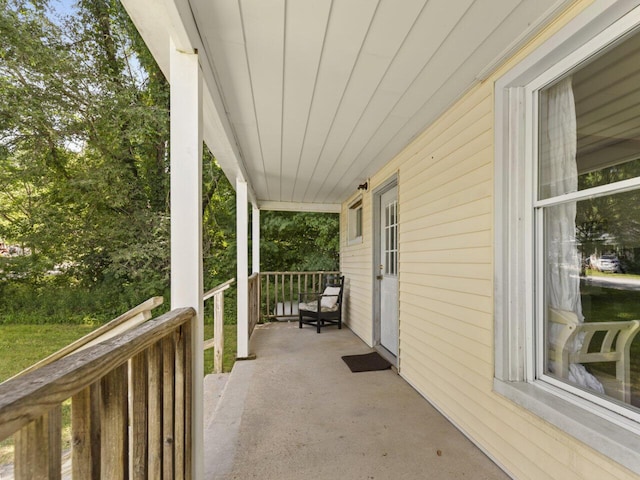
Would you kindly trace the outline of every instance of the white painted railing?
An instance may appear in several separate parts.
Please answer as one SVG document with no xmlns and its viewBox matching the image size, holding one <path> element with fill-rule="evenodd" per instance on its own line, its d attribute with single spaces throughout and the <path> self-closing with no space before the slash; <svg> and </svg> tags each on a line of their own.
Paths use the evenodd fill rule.
<svg viewBox="0 0 640 480">
<path fill-rule="evenodd" d="M 335 276 L 341 273 L 338 271 L 317 271 L 297 272 L 290 271 L 286 272 L 260 272 L 261 279 L 262 303 L 263 308 L 262 317 L 266 319 L 270 319 L 282 317 L 294 317 L 298 315 L 298 299 L 300 293 L 304 293 L 317 292 L 321 290 L 325 282 L 327 276 Z"/>
</svg>

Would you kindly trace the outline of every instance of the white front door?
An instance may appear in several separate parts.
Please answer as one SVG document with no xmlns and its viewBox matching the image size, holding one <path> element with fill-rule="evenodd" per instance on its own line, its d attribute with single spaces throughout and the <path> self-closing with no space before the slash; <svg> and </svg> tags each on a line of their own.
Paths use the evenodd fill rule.
<svg viewBox="0 0 640 480">
<path fill-rule="evenodd" d="M 393 187 L 380 196 L 380 225 L 379 234 L 380 256 L 379 271 L 377 278 L 380 284 L 379 288 L 380 296 L 380 344 L 394 355 L 398 356 L 398 233 L 398 214 L 397 187 Z"/>
</svg>

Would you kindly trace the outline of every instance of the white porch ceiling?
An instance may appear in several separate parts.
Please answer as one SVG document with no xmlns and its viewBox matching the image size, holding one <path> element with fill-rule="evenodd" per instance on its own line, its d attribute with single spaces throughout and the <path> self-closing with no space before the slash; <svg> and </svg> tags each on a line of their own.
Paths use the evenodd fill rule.
<svg viewBox="0 0 640 480">
<path fill-rule="evenodd" d="M 248 181 L 254 200 L 263 208 L 330 210 L 343 201 L 475 83 L 483 79 L 503 59 L 539 29 L 568 0 L 162 0 L 122 0 L 162 68 L 168 75 L 168 36 L 182 48 L 197 48 L 201 57 L 205 86 L 204 116 L 206 141 L 232 182 L 239 177 Z"/>
</svg>

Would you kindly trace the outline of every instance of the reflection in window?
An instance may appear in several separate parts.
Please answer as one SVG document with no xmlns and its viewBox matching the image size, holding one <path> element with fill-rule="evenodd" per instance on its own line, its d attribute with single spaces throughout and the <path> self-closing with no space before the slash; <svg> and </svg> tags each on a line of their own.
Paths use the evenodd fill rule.
<svg viewBox="0 0 640 480">
<path fill-rule="evenodd" d="M 568 182 L 575 182 L 577 173 L 577 184 L 572 191 L 579 191 L 632 178 L 640 177 L 640 69 L 640 35 L 636 34 L 574 71 L 552 86 L 540 92 L 539 116 L 541 133 L 539 140 L 539 198 L 544 199 L 564 193 Z M 558 147 L 573 150 L 574 165 L 572 169 L 559 171 L 560 167 L 554 160 Z M 563 104 L 562 98 L 573 98 L 572 104 Z M 570 89 L 560 87 L 562 83 L 570 85 Z M 559 128 L 554 127 L 553 122 L 558 122 Z"/>
<path fill-rule="evenodd" d="M 640 179 L 640 36 L 636 34 L 539 92 L 538 185 L 538 202 L 536 206 L 536 225 L 543 233 L 544 243 L 538 247 L 538 263 L 544 283 L 545 359 L 543 372 L 593 393 L 615 399 L 640 408 L 640 334 L 636 337 L 640 324 L 640 280 L 640 185 L 618 184 L 621 180 Z M 572 198 L 562 197 L 572 193 Z"/>
</svg>

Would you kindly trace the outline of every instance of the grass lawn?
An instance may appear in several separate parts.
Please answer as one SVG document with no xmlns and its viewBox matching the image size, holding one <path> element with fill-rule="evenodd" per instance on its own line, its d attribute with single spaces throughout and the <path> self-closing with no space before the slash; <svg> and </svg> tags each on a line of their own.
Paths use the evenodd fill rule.
<svg viewBox="0 0 640 480">
<path fill-rule="evenodd" d="M 14 324 L 6 325 L 0 324 L 0 383 L 8 379 L 33 364 L 88 333 L 95 328 L 94 326 L 57 324 L 53 325 L 28 325 Z M 225 350 L 223 356 L 223 368 L 225 372 L 230 371 L 235 361 L 236 349 L 236 325 L 224 325 L 225 339 Z M 62 413 L 63 429 L 63 450 L 70 448 L 70 409 L 70 401 L 66 401 L 63 405 Z M 13 459 L 13 439 L 10 438 L 0 442 L 0 465 L 11 463 Z M 213 348 L 205 352 L 205 374 L 213 372 Z M 205 338 L 210 338 L 213 334 L 213 325 L 205 325 Z"/>
<path fill-rule="evenodd" d="M 635 279 L 640 279 L 640 275 L 636 274 L 622 273 L 609 273 L 601 272 L 597 270 L 590 269 L 586 269 L 586 275 L 589 276 L 605 277 Z"/>
<path fill-rule="evenodd" d="M 640 291 L 625 290 L 595 286 L 581 285 L 583 314 L 586 322 L 621 321 L 640 320 Z M 632 393 L 640 395 L 640 334 L 638 334 L 631 345 L 630 354 Z M 598 369 L 615 376 L 615 366 L 611 361 L 603 364 L 592 364 Z M 626 275 L 615 275 L 619 277 L 629 277 Z"/>
<path fill-rule="evenodd" d="M 97 327 L 82 325 L 11 325 L 0 325 L 0 382 L 4 381 L 35 363 L 90 332 Z"/>
<path fill-rule="evenodd" d="M 8 379 L 33 364 L 88 333 L 96 327 L 81 325 L 57 325 L 0 325 L 0 383 Z M 225 339 L 225 350 L 223 356 L 223 368 L 225 372 L 229 372 L 235 363 L 237 330 L 235 325 L 224 325 Z M 211 349 L 205 352 L 205 374 L 213 372 L 213 350 Z M 205 338 L 211 338 L 213 334 L 213 325 L 205 325 Z"/>
<path fill-rule="evenodd" d="M 230 372 L 235 362 L 236 354 L 237 332 L 237 325 L 224 325 L 224 341 L 223 364 L 223 372 Z M 213 349 L 209 349 L 204 352 L 204 371 L 205 375 L 213 372 Z M 204 338 L 209 340 L 213 335 L 213 324 L 204 324 Z"/>
<path fill-rule="evenodd" d="M 33 364 L 88 333 L 96 327 L 81 325 L 15 325 L 0 325 L 0 382 L 4 381 Z M 63 404 L 62 412 L 63 432 L 63 449 L 68 449 L 70 445 L 70 402 L 68 401 Z M 13 439 L 10 438 L 0 442 L 0 465 L 13 462 Z"/>
</svg>

